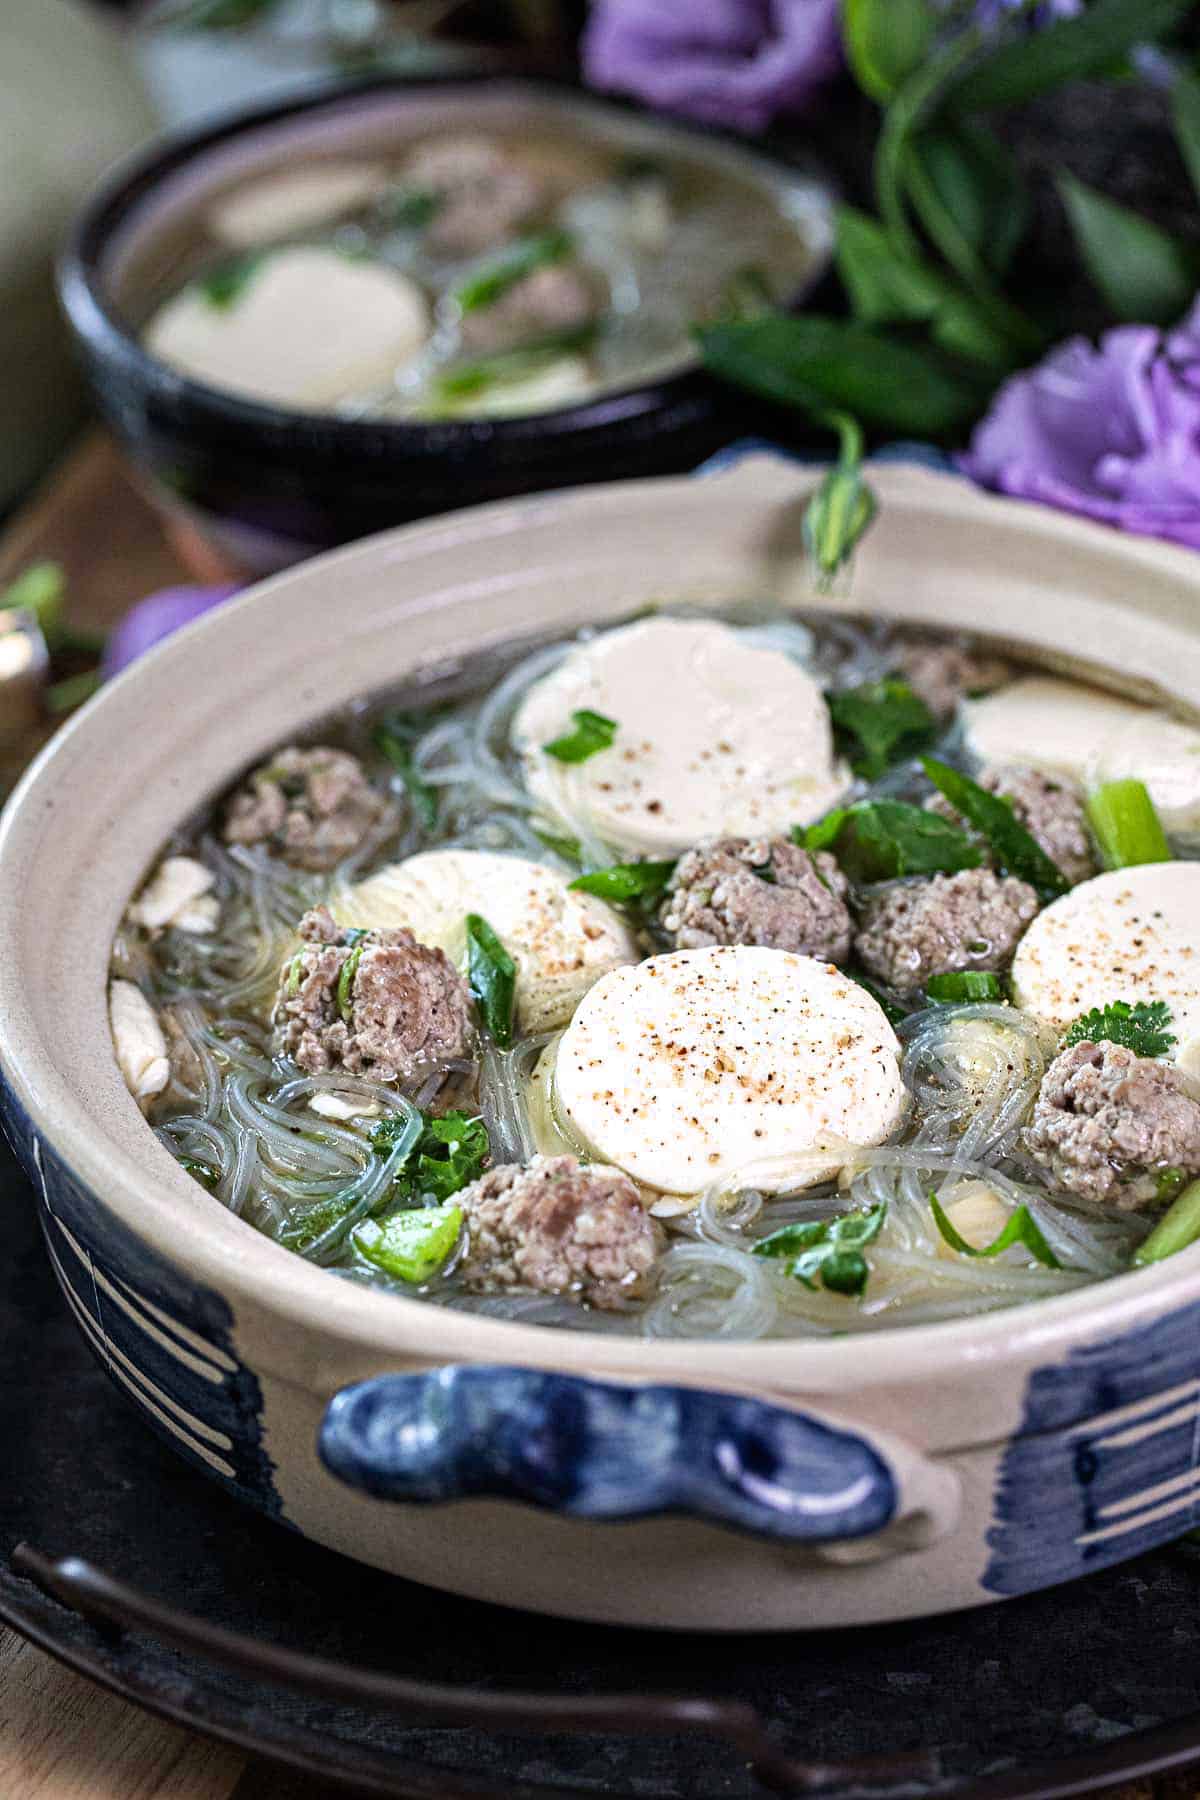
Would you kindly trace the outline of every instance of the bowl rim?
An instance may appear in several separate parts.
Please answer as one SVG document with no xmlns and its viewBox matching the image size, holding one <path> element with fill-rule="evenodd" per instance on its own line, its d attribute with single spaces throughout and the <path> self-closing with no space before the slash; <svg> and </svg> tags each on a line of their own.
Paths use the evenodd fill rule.
<svg viewBox="0 0 1200 1800">
<path fill-rule="evenodd" d="M 35 1129 L 73 1177 L 131 1232 L 190 1278 L 281 1324 L 317 1333 L 348 1351 L 407 1365 L 467 1360 L 575 1370 L 637 1380 L 671 1377 L 749 1391 L 821 1393 L 836 1406 L 862 1393 L 946 1378 L 948 1369 L 963 1383 L 973 1367 L 997 1378 L 1000 1363 L 1021 1365 L 1098 1336 L 1135 1328 L 1200 1298 L 1200 1243 L 1159 1264 L 1025 1305 L 962 1319 L 880 1329 L 838 1339 L 686 1340 L 545 1327 L 483 1317 L 338 1280 L 230 1215 L 208 1194 L 183 1213 L 153 1165 L 97 1132 L 96 1121 L 57 1070 L 53 1045 L 30 1016 L 19 955 L 0 957 L 0 1072 Z M 60 780 L 73 774 L 77 745 L 104 732 L 109 717 L 177 664 L 190 673 L 202 648 L 255 606 L 299 582 L 330 581 L 357 564 L 384 570 L 411 550 L 522 532 L 524 525 L 603 521 L 607 510 L 643 506 L 658 515 L 664 497 L 685 498 L 702 511 L 709 482 L 690 476 L 612 482 L 489 504 L 382 532 L 273 575 L 174 635 L 108 684 L 53 737 L 25 773 L 0 817 L 0 921 L 21 907 L 24 862 L 32 862 L 38 839 L 33 823 L 55 803 Z M 1200 558 L 1173 545 L 1121 536 L 1107 528 L 1041 507 L 981 494 L 962 481 L 917 468 L 879 464 L 872 473 L 886 506 L 937 509 L 967 529 L 985 513 L 1051 561 L 1075 549 L 1115 559 L 1135 592 L 1140 572 L 1200 592 Z M 821 470 L 758 456 L 710 480 L 736 484 L 737 498 L 751 508 L 812 491 Z M 238 1232 L 237 1255 L 209 1222 Z M 145 1146 L 160 1148 L 146 1125 Z"/>
<path fill-rule="evenodd" d="M 481 433 L 513 450 L 644 419 L 672 406 L 682 408 L 708 398 L 711 382 L 697 362 L 548 411 L 506 416 L 483 415 L 425 421 L 379 418 L 346 419 L 332 412 L 296 410 L 224 391 L 176 370 L 149 351 L 106 297 L 103 266 L 111 236 L 165 180 L 226 144 L 295 119 L 352 108 L 364 100 L 392 97 L 398 102 L 446 89 L 485 86 L 568 103 L 573 95 L 586 110 L 631 119 L 667 138 L 726 149 L 780 187 L 790 170 L 794 182 L 821 188 L 830 217 L 839 194 L 836 179 L 808 150 L 796 165 L 727 129 L 660 113 L 624 96 L 595 93 L 567 75 L 484 69 L 434 71 L 416 76 L 380 74 L 330 81 L 303 93 L 226 114 L 205 124 L 168 133 L 117 162 L 101 179 L 77 215 L 57 265 L 59 303 L 87 356 L 118 367 L 144 389 L 165 391 L 209 422 L 273 435 L 302 433 L 307 445 L 324 447 L 330 453 L 452 454 L 478 444 Z M 809 276 L 789 304 L 799 304 L 826 273 L 832 253 L 832 234 L 828 245 L 816 248 Z"/>
</svg>

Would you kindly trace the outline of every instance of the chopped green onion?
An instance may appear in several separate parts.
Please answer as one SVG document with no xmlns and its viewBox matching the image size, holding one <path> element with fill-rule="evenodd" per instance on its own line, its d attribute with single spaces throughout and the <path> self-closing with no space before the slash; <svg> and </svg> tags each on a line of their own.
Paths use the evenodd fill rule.
<svg viewBox="0 0 1200 1800">
<path fill-rule="evenodd" d="M 479 915 L 467 914 L 466 923 L 469 957 L 469 978 L 471 990 L 479 1007 L 486 1028 L 498 1047 L 507 1049 L 512 1043 L 516 971 L 515 963 L 487 921 Z"/>
<path fill-rule="evenodd" d="M 828 692 L 826 699 L 839 740 L 850 757 L 854 771 L 868 780 L 879 779 L 894 762 L 928 744 L 937 733 L 937 723 L 926 705 L 904 681 L 891 677 L 845 690 Z"/>
<path fill-rule="evenodd" d="M 572 236 L 564 230 L 557 230 L 518 240 L 466 279 L 455 291 L 453 297 L 460 311 L 464 315 L 492 305 L 519 282 L 537 270 L 564 260 L 573 250 Z"/>
<path fill-rule="evenodd" d="M 336 994 L 336 1002 L 338 1013 L 343 1020 L 349 1020 L 352 1008 L 352 996 L 354 980 L 365 948 L 365 932 L 359 930 L 352 941 L 349 953 L 340 969 Z"/>
<path fill-rule="evenodd" d="M 394 768 L 409 798 L 414 814 L 427 831 L 432 831 L 437 823 L 439 806 L 437 791 L 422 778 L 414 763 L 413 744 L 418 731 L 410 727 L 400 714 L 378 725 L 372 735 L 375 746 Z"/>
<path fill-rule="evenodd" d="M 1162 1001 L 1131 1003 L 1117 1000 L 1102 1009 L 1096 1008 L 1076 1019 L 1063 1036 L 1063 1048 L 1083 1041 L 1116 1043 L 1131 1049 L 1137 1055 L 1150 1058 L 1165 1055 L 1177 1041 L 1169 1029 L 1173 1019 L 1168 1005 Z"/>
<path fill-rule="evenodd" d="M 921 760 L 926 775 L 958 812 L 980 833 L 990 846 L 1001 873 L 1021 879 L 1033 887 L 1044 903 L 1067 892 L 1070 884 L 1033 836 L 1018 820 L 1010 802 L 1004 797 L 992 794 L 958 770 L 936 759 L 925 757 Z"/>
<path fill-rule="evenodd" d="M 939 1202 L 936 1193 L 931 1191 L 929 1197 L 932 1212 L 939 1231 L 946 1243 L 959 1254 L 975 1258 L 993 1258 L 1018 1243 L 1022 1244 L 1039 1263 L 1051 1269 L 1058 1269 L 1062 1266 L 1050 1248 L 1026 1205 L 1022 1204 L 1015 1209 L 1004 1227 L 991 1244 L 983 1247 L 973 1247 L 957 1231 Z"/>
<path fill-rule="evenodd" d="M 1086 801 L 1086 813 L 1106 868 L 1115 869 L 1172 860 L 1166 836 L 1147 788 L 1141 780 L 1125 779 L 1104 784 L 1089 795 Z"/>
<path fill-rule="evenodd" d="M 564 860 L 579 865 L 582 861 L 582 847 L 579 840 L 554 833 L 535 824 L 531 828 L 540 842 Z"/>
<path fill-rule="evenodd" d="M 889 800 L 863 801 L 835 810 L 812 826 L 794 828 L 793 838 L 811 853 L 830 848 L 847 875 L 856 882 L 868 882 L 979 867 L 982 853 L 962 829 L 932 811 L 904 802 Z"/>
<path fill-rule="evenodd" d="M 292 998 L 298 992 L 302 978 L 304 965 L 304 952 L 298 952 L 292 957 L 288 966 L 288 973 L 285 986 L 285 998 Z"/>
<path fill-rule="evenodd" d="M 618 727 L 616 721 L 589 709 L 579 709 L 572 712 L 573 730 L 543 745 L 544 752 L 562 762 L 572 764 L 581 763 L 599 752 L 612 746 Z"/>
<path fill-rule="evenodd" d="M 577 326 L 541 335 L 517 347 L 453 364 L 439 373 L 433 383 L 434 392 L 441 401 L 453 402 L 479 393 L 490 387 L 530 379 L 551 367 L 564 355 L 588 348 L 594 341 L 600 329 L 598 321 L 591 320 Z"/>
<path fill-rule="evenodd" d="M 926 992 L 930 1001 L 936 1004 L 950 1004 L 980 1002 L 1001 1002 L 1005 995 L 1000 978 L 990 971 L 968 970 L 932 975 L 927 983 Z"/>
<path fill-rule="evenodd" d="M 569 884 L 572 889 L 585 892 L 615 903 L 639 902 L 644 906 L 650 906 L 661 897 L 669 882 L 676 866 L 674 861 L 648 861 L 620 864 L 582 874 Z"/>
<path fill-rule="evenodd" d="M 465 1215 L 457 1204 L 444 1203 L 435 1207 L 400 1210 L 383 1220 L 367 1219 L 351 1231 L 351 1242 L 360 1255 L 387 1273 L 415 1286 L 426 1282 L 442 1267 L 457 1246 Z"/>
<path fill-rule="evenodd" d="M 1200 1180 L 1194 1180 L 1185 1188 L 1134 1254 L 1133 1262 L 1135 1266 L 1148 1266 L 1180 1251 L 1200 1238 Z"/>
</svg>

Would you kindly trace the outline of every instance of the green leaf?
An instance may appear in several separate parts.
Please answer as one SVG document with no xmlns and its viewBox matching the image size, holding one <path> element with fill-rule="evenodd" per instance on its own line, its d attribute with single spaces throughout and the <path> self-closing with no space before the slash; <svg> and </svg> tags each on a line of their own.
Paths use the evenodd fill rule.
<svg viewBox="0 0 1200 1800">
<path fill-rule="evenodd" d="M 530 827 L 539 841 L 565 861 L 580 865 L 583 859 L 582 847 L 578 839 L 554 833 L 533 823 Z"/>
<path fill-rule="evenodd" d="M 412 1202 L 428 1195 L 443 1201 L 474 1181 L 484 1171 L 490 1152 L 488 1133 L 481 1118 L 455 1110 L 438 1117 L 426 1117 L 421 1132 L 401 1169 L 392 1188 L 392 1197 Z M 407 1127 L 407 1121 L 397 1116 L 383 1120 L 372 1136 L 372 1147 L 378 1155 L 386 1155 Z"/>
<path fill-rule="evenodd" d="M 988 843 L 1001 873 L 1019 878 L 1033 887 L 1044 903 L 1066 892 L 1070 883 L 1016 816 L 1009 801 L 1002 796 L 991 794 L 961 772 L 933 758 L 924 757 L 921 765 L 931 782 Z"/>
<path fill-rule="evenodd" d="M 598 321 L 590 320 L 579 325 L 536 337 L 519 346 L 469 360 L 455 362 L 438 374 L 433 385 L 433 391 L 439 400 L 449 403 L 463 400 L 494 387 L 528 380 L 550 368 L 565 355 L 588 348 L 594 341 L 600 329 Z"/>
<path fill-rule="evenodd" d="M 878 101 L 887 101 L 905 79 L 922 63 L 930 46 L 935 22 L 933 12 L 926 0 L 843 0 L 841 24 L 844 45 L 855 79 L 864 92 Z"/>
<path fill-rule="evenodd" d="M 243 253 L 227 259 L 196 280 L 195 287 L 210 306 L 223 312 L 231 309 L 242 296 L 267 259 L 261 251 Z"/>
<path fill-rule="evenodd" d="M 1095 1008 L 1073 1021 L 1061 1040 L 1064 1048 L 1083 1041 L 1096 1042 L 1106 1041 L 1125 1046 L 1139 1056 L 1152 1058 L 1166 1055 L 1177 1041 L 1169 1028 L 1173 1021 L 1169 1006 L 1163 1001 L 1129 1003 L 1117 1000 L 1102 1008 Z"/>
<path fill-rule="evenodd" d="M 516 965 L 487 920 L 472 912 L 466 919 L 469 961 L 469 983 L 481 1013 L 486 1028 L 498 1047 L 507 1049 L 512 1043 L 516 971 Z"/>
<path fill-rule="evenodd" d="M 1132 779 L 1122 779 L 1103 784 L 1087 796 L 1085 803 L 1086 814 L 1106 868 L 1115 869 L 1172 860 L 1170 846 L 1148 790 L 1143 782 Z"/>
<path fill-rule="evenodd" d="M 1172 117 L 1176 139 L 1197 196 L 1200 196 L 1200 77 L 1184 68 L 1176 68 L 1170 91 Z"/>
<path fill-rule="evenodd" d="M 959 119 L 944 121 L 913 139 L 908 155 L 921 166 L 931 186 L 975 253 L 997 273 L 1007 268 L 1029 220 L 1029 197 L 1011 153 L 989 130 L 970 121 Z"/>
<path fill-rule="evenodd" d="M 342 1020 L 348 1021 L 351 1015 L 354 979 L 365 948 L 365 932 L 360 932 L 353 941 L 349 953 L 340 969 L 336 993 L 337 1011 Z M 349 938 L 348 932 L 344 937 Z"/>
<path fill-rule="evenodd" d="M 580 709 L 572 712 L 573 730 L 543 745 L 545 753 L 564 763 L 577 764 L 612 746 L 618 727 L 616 721 L 589 709 Z"/>
<path fill-rule="evenodd" d="M 615 865 L 583 874 L 569 884 L 572 889 L 589 893 L 610 902 L 622 903 L 637 902 L 646 907 L 652 906 L 664 893 L 676 866 L 675 861 L 647 861 Z"/>
<path fill-rule="evenodd" d="M 1119 319 L 1165 325 L 1174 322 L 1193 300 L 1200 277 L 1200 254 L 1194 246 L 1180 242 L 1155 225 L 1068 174 L 1060 173 L 1056 182 L 1090 278 Z"/>
<path fill-rule="evenodd" d="M 871 781 L 879 778 L 895 762 L 913 753 L 937 735 L 937 723 L 929 709 L 906 682 L 890 677 L 845 690 L 827 692 L 826 699 L 835 729 L 856 773 Z"/>
<path fill-rule="evenodd" d="M 570 233 L 560 229 L 516 240 L 465 280 L 454 292 L 453 298 L 463 315 L 491 306 L 514 286 L 539 269 L 564 260 L 571 254 L 574 246 Z"/>
<path fill-rule="evenodd" d="M 53 638 L 60 621 L 66 590 L 65 572 L 60 564 L 48 560 L 27 566 L 18 578 L 0 593 L 0 610 L 22 610 L 32 613 L 48 641 Z"/>
<path fill-rule="evenodd" d="M 832 1219 L 785 1226 L 753 1245 L 751 1254 L 768 1259 L 789 1258 L 788 1275 L 814 1289 L 819 1281 L 830 1291 L 851 1296 L 863 1293 L 869 1276 L 869 1267 L 861 1251 L 880 1234 L 888 1212 L 886 1201 L 866 1211 L 849 1212 Z"/>
<path fill-rule="evenodd" d="M 831 849 L 848 877 L 859 883 L 936 873 L 950 873 L 979 866 L 983 858 L 978 847 L 957 825 L 924 808 L 892 800 L 864 800 L 832 813 L 812 827 L 800 828 L 793 834 L 806 850 Z"/>
<path fill-rule="evenodd" d="M 927 326 L 934 341 L 949 352 L 994 368 L 1011 368 L 1018 354 L 1012 339 L 999 331 L 987 311 L 968 294 L 916 256 L 897 249 L 888 234 L 874 219 L 849 207 L 840 208 L 837 217 L 837 268 L 855 315 L 867 325 L 894 321 Z"/>
<path fill-rule="evenodd" d="M 1004 989 L 999 977 L 990 971 L 968 970 L 938 974 L 930 977 L 926 987 L 927 998 L 934 1004 L 950 1004 L 1000 1002 L 1004 997 Z"/>
<path fill-rule="evenodd" d="M 967 375 L 956 373 L 934 352 L 854 322 L 816 316 L 771 314 L 757 320 L 701 328 L 696 334 L 708 369 L 722 378 L 780 404 L 812 413 L 845 410 L 863 420 L 917 435 L 945 436 L 975 419 L 987 389 Z"/>
<path fill-rule="evenodd" d="M 427 832 L 436 828 L 439 809 L 439 798 L 436 790 L 422 778 L 414 763 L 414 743 L 428 725 L 428 719 L 413 721 L 400 713 L 384 720 L 373 732 L 372 739 L 375 746 L 394 768 L 405 789 L 414 813 Z"/>
<path fill-rule="evenodd" d="M 1188 13 L 1194 0 L 1092 0 L 1078 17 L 1053 21 L 1031 33 L 1003 38 L 960 77 L 952 92 L 956 109 L 966 112 L 1016 105 L 1068 83 L 1106 74 L 1136 45 L 1157 39 Z"/>
<path fill-rule="evenodd" d="M 428 1281 L 446 1261 L 456 1247 L 464 1222 L 463 1212 L 457 1205 L 445 1204 L 430 1208 L 401 1210 L 381 1221 L 368 1218 L 351 1231 L 351 1242 L 363 1257 L 387 1273 L 414 1285 Z"/>
<path fill-rule="evenodd" d="M 432 221 L 442 204 L 442 196 L 429 190 L 409 188 L 400 186 L 389 193 L 383 203 L 384 215 L 388 226 L 394 229 L 416 231 L 425 229 Z"/>
<path fill-rule="evenodd" d="M 1200 1238 L 1200 1181 L 1193 1181 L 1186 1187 L 1135 1253 L 1133 1260 L 1135 1266 L 1148 1266 L 1180 1251 Z"/>
<path fill-rule="evenodd" d="M 945 1242 L 958 1253 L 975 1258 L 994 1258 L 1017 1243 L 1022 1244 L 1038 1262 L 1051 1269 L 1057 1269 L 1061 1266 L 1025 1204 L 1018 1206 L 994 1241 L 985 1247 L 972 1247 L 956 1230 L 938 1200 L 936 1193 L 931 1191 L 929 1197 L 934 1219 Z"/>
</svg>

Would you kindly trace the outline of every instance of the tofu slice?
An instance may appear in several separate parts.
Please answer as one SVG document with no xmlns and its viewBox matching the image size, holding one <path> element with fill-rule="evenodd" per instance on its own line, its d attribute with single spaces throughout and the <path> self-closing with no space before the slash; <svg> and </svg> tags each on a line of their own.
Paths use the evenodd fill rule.
<svg viewBox="0 0 1200 1800">
<path fill-rule="evenodd" d="M 197 286 L 188 287 L 161 307 L 145 335 L 148 349 L 189 377 L 235 395 L 304 410 L 320 410 L 384 385 L 421 349 L 431 330 L 428 304 L 416 284 L 394 270 L 316 247 L 296 247 L 271 253 L 228 307 L 214 306 Z"/>
<path fill-rule="evenodd" d="M 1146 785 L 1166 828 L 1179 831 L 1200 827 L 1200 729 L 1157 708 L 1144 706 L 1084 685 L 1043 675 L 1028 675 L 991 694 L 964 703 L 964 720 L 967 746 L 985 762 L 1025 764 L 1070 777 L 1087 787 L 1122 778 L 1140 778 Z"/>
<path fill-rule="evenodd" d="M 817 681 L 784 652 L 754 643 L 734 628 L 716 621 L 660 618 L 608 631 L 581 645 L 529 691 L 514 720 L 513 735 L 532 795 L 554 817 L 623 853 L 667 857 L 709 837 L 781 833 L 820 816 L 845 793 L 851 777 L 834 757 L 829 712 Z M 573 712 L 586 708 L 617 722 L 614 744 L 580 763 L 564 763 L 545 753 L 544 744 L 570 732 Z"/>
<path fill-rule="evenodd" d="M 407 926 L 422 943 L 442 948 L 464 970 L 467 960 L 465 916 L 473 912 L 486 918 L 516 963 L 516 1021 L 522 1033 L 556 1030 L 567 1022 L 580 999 L 602 975 L 639 955 L 631 930 L 615 910 L 596 897 L 570 890 L 567 877 L 548 866 L 518 857 L 465 849 L 425 852 L 385 868 L 332 900 L 332 911 L 342 924 L 369 927 Z"/>
<path fill-rule="evenodd" d="M 232 248 L 250 250 L 339 219 L 364 206 L 387 187 L 390 174 L 383 164 L 364 161 L 348 161 L 324 164 L 312 164 L 297 170 L 279 172 L 239 185 L 213 203 L 208 212 L 207 223 L 211 234 Z"/>
<path fill-rule="evenodd" d="M 1061 1031 L 1087 1010 L 1113 1002 L 1164 1001 L 1171 1010 L 1176 1045 L 1170 1058 L 1200 1074 L 1200 862 L 1175 861 L 1107 872 L 1077 886 L 1037 915 L 1016 950 L 1011 975 L 1015 1002 Z"/>
<path fill-rule="evenodd" d="M 897 1037 L 874 998 L 832 965 L 780 950 L 724 945 L 657 956 L 606 975 L 584 998 L 560 1041 L 555 1064 L 555 1103 L 562 1121 L 601 1159 L 625 1169 L 637 1182 L 662 1193 L 694 1195 L 720 1179 L 747 1169 L 756 1187 L 775 1192 L 811 1186 L 837 1172 L 854 1149 L 879 1144 L 899 1125 L 905 1105 Z"/>
</svg>

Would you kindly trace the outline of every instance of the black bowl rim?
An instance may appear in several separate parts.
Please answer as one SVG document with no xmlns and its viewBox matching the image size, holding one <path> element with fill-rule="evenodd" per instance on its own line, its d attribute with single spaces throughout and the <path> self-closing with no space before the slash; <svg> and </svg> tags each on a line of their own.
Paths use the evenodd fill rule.
<svg viewBox="0 0 1200 1800">
<path fill-rule="evenodd" d="M 775 175 L 788 169 L 823 185 L 831 210 L 837 199 L 836 180 L 808 151 L 797 165 L 732 131 L 659 112 L 623 97 L 592 92 L 571 77 L 480 67 L 409 76 L 388 74 L 339 79 L 258 107 L 239 109 L 195 129 L 171 132 L 118 163 L 97 185 L 77 216 L 58 263 L 59 302 L 86 358 L 98 365 L 116 366 L 144 392 L 169 392 L 173 403 L 189 406 L 209 425 L 253 431 L 276 440 L 299 434 L 307 447 L 335 456 L 385 452 L 408 457 L 452 453 L 483 444 L 502 444 L 515 452 L 620 426 L 633 427 L 676 407 L 688 413 L 711 394 L 711 379 L 697 366 L 549 411 L 518 415 L 418 422 L 390 419 L 350 419 L 327 413 L 298 411 L 229 394 L 177 372 L 147 351 L 110 305 L 103 292 L 102 265 L 112 233 L 164 179 L 221 144 L 288 119 L 336 109 L 375 95 L 402 95 L 485 84 L 560 98 L 574 94 L 589 105 L 648 121 L 675 135 L 731 146 Z M 792 304 L 798 304 L 826 272 L 820 260 Z"/>
</svg>

